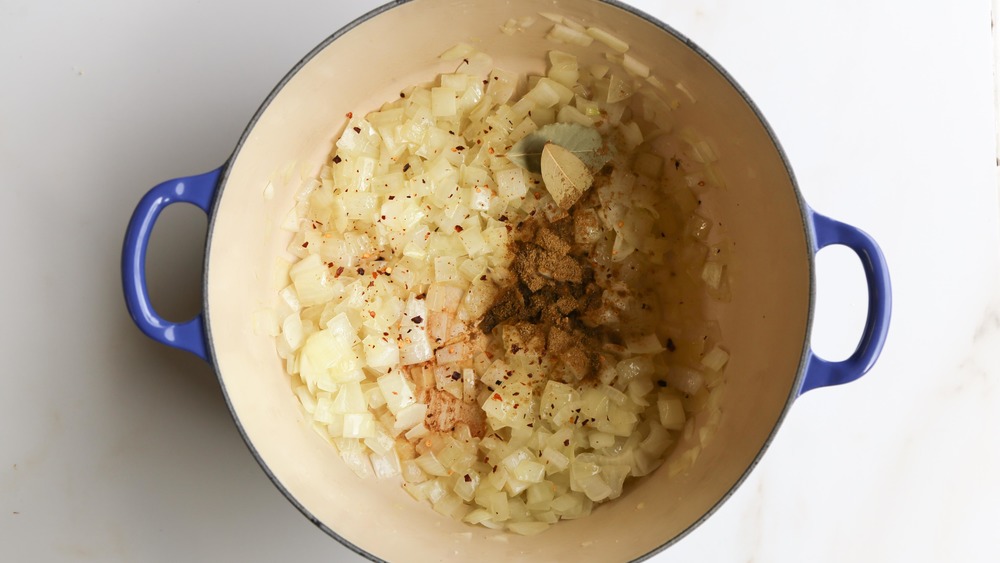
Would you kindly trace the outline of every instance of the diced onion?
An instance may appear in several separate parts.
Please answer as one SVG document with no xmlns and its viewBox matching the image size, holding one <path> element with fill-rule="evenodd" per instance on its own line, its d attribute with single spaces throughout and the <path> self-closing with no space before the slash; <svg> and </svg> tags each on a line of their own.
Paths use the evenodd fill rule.
<svg viewBox="0 0 1000 563">
<path fill-rule="evenodd" d="M 620 53 L 625 53 L 629 48 L 629 44 L 603 29 L 595 27 L 591 27 L 586 30 L 588 35 L 616 51 Z"/>
<path fill-rule="evenodd" d="M 668 475 L 690 469 L 720 426 L 728 357 L 717 325 L 700 318 L 701 294 L 724 303 L 730 298 L 729 250 L 711 199 L 723 187 L 716 149 L 688 127 L 680 108 L 693 97 L 685 85 L 658 79 L 619 36 L 558 14 L 541 14 L 553 22 L 545 37 L 567 46 L 548 52 L 546 72 L 526 77 L 493 67 L 493 58 L 465 43 L 442 52 L 441 60 L 455 63 L 433 83 L 403 89 L 400 97 L 365 115 L 349 113 L 330 159 L 315 176 L 299 180 L 290 166 L 267 184 L 265 198 L 287 185 L 300 186 L 281 228 L 294 232 L 274 273 L 277 305 L 260 309 L 249 317 L 255 335 L 274 337 L 293 392 L 316 433 L 335 447 L 347 466 L 358 475 L 401 479 L 407 493 L 445 517 L 524 535 L 538 534 L 560 520 L 587 517 L 598 503 L 621 497 L 628 478 L 649 475 L 667 460 Z M 500 294 L 525 273 L 512 259 L 512 243 L 521 243 L 517 225 L 532 216 L 572 228 L 573 255 L 589 257 L 598 289 L 579 316 L 584 323 L 615 334 L 584 354 L 575 335 L 561 335 L 565 353 L 542 354 L 537 336 L 505 321 L 487 334 L 477 328 Z M 587 151 L 564 148 L 572 158 L 557 162 L 564 173 L 580 163 L 596 181 L 580 188 L 582 205 L 564 210 L 551 174 L 541 176 L 530 162 L 541 155 L 518 149 L 550 131 L 576 131 L 575 126 L 595 127 L 605 145 L 595 150 L 609 165 L 584 163 Z M 525 32 L 535 16 L 510 17 L 499 29 L 507 35 Z M 690 306 L 672 307 L 660 302 L 685 299 L 695 293 Z M 560 332 L 542 335 L 554 347 Z M 671 272 L 670 278 L 649 276 L 650 271 Z M 542 277 L 555 274 L 539 260 Z"/>
<path fill-rule="evenodd" d="M 561 23 L 556 23 L 545 38 L 556 42 L 565 43 L 587 47 L 592 43 L 593 38 L 582 31 L 577 30 Z"/>
<path fill-rule="evenodd" d="M 718 346 L 714 346 L 710 351 L 705 354 L 700 363 L 707 369 L 714 372 L 718 372 L 725 366 L 729 359 L 729 354 L 724 350 Z"/>
<path fill-rule="evenodd" d="M 661 392 L 657 401 L 657 406 L 660 418 L 660 422 L 664 428 L 672 430 L 678 430 L 683 428 L 686 419 L 682 403 L 680 399 L 674 396 Z"/>
</svg>

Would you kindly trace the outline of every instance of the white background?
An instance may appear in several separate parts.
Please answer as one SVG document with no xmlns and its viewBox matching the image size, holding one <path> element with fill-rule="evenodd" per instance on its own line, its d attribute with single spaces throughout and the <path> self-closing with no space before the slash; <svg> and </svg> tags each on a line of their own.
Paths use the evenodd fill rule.
<svg viewBox="0 0 1000 563">
<path fill-rule="evenodd" d="M 268 481 L 238 436 L 210 367 L 192 356 L 154 344 L 132 326 L 120 297 L 120 249 L 126 221 L 144 190 L 165 179 L 214 169 L 227 158 L 246 123 L 273 86 L 312 46 L 378 2 L 307 1 L 261 2 L 178 0 L 168 2 L 0 0 L 0 235 L 3 245 L 0 399 L 0 561 L 355 561 L 359 559 L 307 522 Z M 811 392 L 799 400 L 763 461 L 736 495 L 707 523 L 654 560 L 660 562 L 1000 561 L 995 529 L 1000 521 L 1000 271 L 993 98 L 993 56 L 989 0 L 938 1 L 653 0 L 633 3 L 690 36 L 728 69 L 758 103 L 786 149 L 807 200 L 819 211 L 868 230 L 882 244 L 893 275 L 896 310 L 883 358 L 869 375 L 853 385 Z M 165 315 L 180 321 L 200 307 L 200 268 L 206 221 L 193 207 L 173 206 L 155 230 L 149 270 L 154 301 Z M 859 264 L 847 250 L 835 248 L 820 253 L 815 344 L 826 355 L 843 358 L 853 348 L 863 322 L 865 295 Z"/>
</svg>

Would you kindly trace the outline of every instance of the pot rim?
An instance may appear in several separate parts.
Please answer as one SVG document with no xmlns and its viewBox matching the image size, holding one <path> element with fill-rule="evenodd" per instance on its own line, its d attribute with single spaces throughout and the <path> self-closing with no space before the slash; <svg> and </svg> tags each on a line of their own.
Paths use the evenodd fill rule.
<svg viewBox="0 0 1000 563">
<path fill-rule="evenodd" d="M 810 346 L 816 294 L 815 271 L 816 237 L 809 217 L 812 212 L 803 197 L 786 153 L 767 119 L 736 79 L 700 46 L 671 26 L 639 9 L 618 0 L 594 0 L 627 12 L 653 25 L 681 42 L 708 63 L 736 92 L 748 106 L 762 126 L 778 154 L 792 187 L 800 212 L 802 227 L 809 251 L 807 257 L 809 269 L 809 297 L 802 351 L 796 375 L 789 395 L 772 429 L 751 461 L 737 480 L 709 509 L 680 533 L 633 561 L 645 561 L 683 539 L 715 513 L 741 486 L 759 463 L 774 439 L 795 399 L 799 396 L 811 355 Z M 207 355 L 218 380 L 229 411 L 240 435 L 252 455 L 273 485 L 312 523 L 352 552 L 368 560 L 378 562 L 383 560 L 346 539 L 317 518 L 282 485 L 252 443 L 235 411 L 217 361 L 212 331 L 208 286 L 209 264 L 213 247 L 212 242 L 217 211 L 232 165 L 260 118 L 287 83 L 318 54 L 339 38 L 364 23 L 388 11 L 415 0 L 394 0 L 367 12 L 348 23 L 323 40 L 292 67 L 268 94 L 244 129 L 233 151 L 222 166 L 218 185 L 209 213 L 202 281 L 204 326 Z"/>
</svg>

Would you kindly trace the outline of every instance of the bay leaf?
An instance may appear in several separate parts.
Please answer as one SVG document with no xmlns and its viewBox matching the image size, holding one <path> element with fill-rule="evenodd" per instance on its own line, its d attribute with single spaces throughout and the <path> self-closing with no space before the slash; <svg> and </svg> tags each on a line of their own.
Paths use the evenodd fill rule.
<svg viewBox="0 0 1000 563">
<path fill-rule="evenodd" d="M 593 184 L 594 176 L 585 163 L 571 151 L 554 143 L 546 143 L 543 148 L 540 160 L 541 175 L 546 189 L 553 198 L 557 205 L 563 209 L 569 209 Z"/>
<path fill-rule="evenodd" d="M 599 169 L 610 160 L 611 154 L 602 137 L 596 128 L 576 123 L 554 123 L 545 126 L 524 137 L 507 152 L 506 157 L 520 167 L 536 173 L 541 172 L 541 157 L 546 144 L 550 143 L 560 146 L 574 155 L 593 171 Z"/>
</svg>

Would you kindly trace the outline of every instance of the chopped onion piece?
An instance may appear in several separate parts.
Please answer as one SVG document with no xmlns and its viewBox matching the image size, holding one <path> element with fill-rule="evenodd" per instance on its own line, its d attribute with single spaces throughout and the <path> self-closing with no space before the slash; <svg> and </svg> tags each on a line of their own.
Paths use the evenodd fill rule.
<svg viewBox="0 0 1000 563">
<path fill-rule="evenodd" d="M 328 268 L 317 254 L 311 254 L 292 266 L 289 273 L 293 283 L 299 303 L 303 306 L 308 306 L 326 303 L 338 295 L 337 288 L 333 283 L 333 277 Z"/>
<path fill-rule="evenodd" d="M 374 418 L 371 413 L 366 412 L 364 413 L 349 413 L 343 415 L 343 436 L 346 438 L 358 438 L 360 439 L 373 437 L 375 432 Z"/>
<path fill-rule="evenodd" d="M 717 289 L 720 287 L 725 265 L 717 262 L 706 262 L 702 270 L 701 277 L 710 288 Z"/>
<path fill-rule="evenodd" d="M 626 71 L 633 75 L 643 78 L 647 78 L 650 73 L 649 67 L 628 54 L 623 54 L 623 65 Z"/>
<path fill-rule="evenodd" d="M 661 423 L 664 428 L 672 430 L 678 430 L 683 428 L 686 419 L 682 403 L 678 397 L 665 393 L 661 391 L 657 402 L 657 406 Z"/>
<path fill-rule="evenodd" d="M 420 403 L 414 403 L 403 408 L 396 413 L 396 422 L 394 426 L 394 430 L 401 431 L 412 428 L 418 424 L 422 423 L 427 410 L 427 405 Z"/>
<path fill-rule="evenodd" d="M 557 115 L 557 121 L 565 123 L 575 123 L 586 126 L 591 126 L 594 124 L 594 120 L 590 117 L 586 115 L 576 108 L 572 106 L 566 105 L 560 109 Z"/>
<path fill-rule="evenodd" d="M 427 436 L 430 432 L 426 426 L 423 422 L 422 422 L 405 432 L 405 438 L 410 441 L 414 441 Z"/>
<path fill-rule="evenodd" d="M 592 42 L 593 38 L 585 33 L 574 29 L 561 23 L 556 23 L 546 36 L 546 39 L 557 42 L 577 45 L 585 47 L 589 46 Z"/>
<path fill-rule="evenodd" d="M 576 31 L 582 32 L 586 32 L 586 27 L 572 19 L 564 15 L 561 22 L 568 27 Z"/>
<path fill-rule="evenodd" d="M 538 534 L 548 529 L 550 525 L 549 523 L 541 522 L 535 521 L 537 522 L 511 522 L 508 526 L 509 530 L 515 533 L 527 536 Z"/>
<path fill-rule="evenodd" d="M 386 479 L 400 474 L 399 460 L 397 454 L 392 450 L 384 454 L 372 452 L 369 457 L 376 478 L 381 479 Z"/>
<path fill-rule="evenodd" d="M 656 354 L 665 350 L 656 334 L 649 333 L 642 336 L 626 340 L 626 347 L 628 351 L 634 354 Z"/>
<path fill-rule="evenodd" d="M 729 354 L 716 344 L 702 359 L 700 364 L 710 371 L 716 372 L 720 371 L 725 366 L 729 359 Z"/>
<path fill-rule="evenodd" d="M 405 378 L 401 372 L 395 371 L 378 378 L 378 385 L 386 402 L 387 408 L 395 415 L 399 414 L 401 410 L 415 404 L 416 400 L 410 382 Z"/>
<path fill-rule="evenodd" d="M 629 44 L 601 28 L 593 27 L 589 27 L 586 31 L 591 37 L 620 53 L 625 53 L 629 48 Z"/>
<path fill-rule="evenodd" d="M 691 395 L 695 394 L 704 386 L 704 376 L 698 371 L 682 366 L 675 366 L 666 374 L 666 380 L 669 385 L 678 389 L 682 392 Z"/>
</svg>

